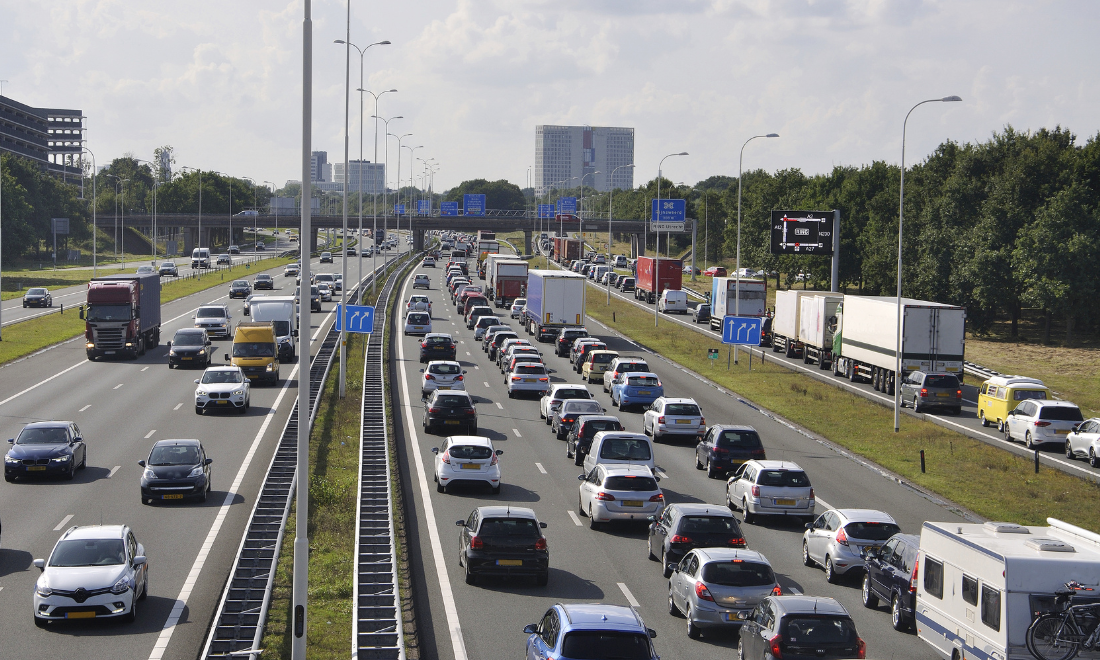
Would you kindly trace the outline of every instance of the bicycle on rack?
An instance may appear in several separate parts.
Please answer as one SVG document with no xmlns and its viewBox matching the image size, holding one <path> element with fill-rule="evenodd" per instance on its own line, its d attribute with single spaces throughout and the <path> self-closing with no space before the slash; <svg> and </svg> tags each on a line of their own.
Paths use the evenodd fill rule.
<svg viewBox="0 0 1100 660">
<path fill-rule="evenodd" d="M 1093 589 L 1072 581 L 1065 584 L 1065 589 L 1055 592 L 1055 604 L 1061 611 L 1050 612 L 1039 615 L 1029 626 L 1026 636 L 1026 645 L 1031 654 L 1038 660 L 1072 660 L 1082 649 L 1089 650 L 1100 648 L 1100 602 L 1095 601 L 1076 605 L 1072 604 L 1076 597 L 1082 597 Z M 1090 594 L 1093 599 L 1097 596 Z"/>
</svg>

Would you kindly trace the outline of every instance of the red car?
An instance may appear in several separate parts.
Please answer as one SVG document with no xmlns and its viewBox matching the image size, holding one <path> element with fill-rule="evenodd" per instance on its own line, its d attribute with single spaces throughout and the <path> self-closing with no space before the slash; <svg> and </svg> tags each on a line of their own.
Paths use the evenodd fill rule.
<svg viewBox="0 0 1100 660">
<path fill-rule="evenodd" d="M 713 266 L 707 268 L 703 273 L 704 276 L 715 277 L 723 277 L 727 276 L 727 271 L 724 267 L 718 266 Z"/>
</svg>

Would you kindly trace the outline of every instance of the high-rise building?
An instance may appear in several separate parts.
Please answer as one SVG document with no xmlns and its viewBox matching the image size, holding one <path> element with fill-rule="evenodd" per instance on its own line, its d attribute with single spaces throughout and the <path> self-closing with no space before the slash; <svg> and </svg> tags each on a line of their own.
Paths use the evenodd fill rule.
<svg viewBox="0 0 1100 660">
<path fill-rule="evenodd" d="M 66 177 L 71 176 L 79 178 L 82 172 L 81 159 L 84 128 L 82 111 L 73 109 L 36 108 L 25 105 L 7 97 L 0 96 L 0 152 L 7 152 L 33 160 L 49 172 Z"/>
<path fill-rule="evenodd" d="M 614 169 L 634 163 L 634 128 L 540 125 L 536 129 L 534 184 L 536 195 L 544 195 L 549 186 L 556 184 L 563 188 L 574 188 L 580 186 L 582 176 L 584 184 L 604 193 L 614 188 L 625 189 L 633 188 L 633 168 L 623 167 L 612 175 Z"/>
<path fill-rule="evenodd" d="M 348 192 L 354 192 L 358 190 L 361 182 L 361 189 L 364 194 L 380 194 L 384 193 L 385 165 L 380 163 L 372 163 L 368 161 L 350 160 L 348 164 L 350 176 L 348 180 Z M 344 180 L 344 163 L 333 163 L 333 181 L 340 185 L 341 191 Z"/>
<path fill-rule="evenodd" d="M 331 168 L 327 162 L 327 151 L 313 151 L 311 154 L 311 181 L 315 182 L 320 181 L 331 181 Z"/>
</svg>

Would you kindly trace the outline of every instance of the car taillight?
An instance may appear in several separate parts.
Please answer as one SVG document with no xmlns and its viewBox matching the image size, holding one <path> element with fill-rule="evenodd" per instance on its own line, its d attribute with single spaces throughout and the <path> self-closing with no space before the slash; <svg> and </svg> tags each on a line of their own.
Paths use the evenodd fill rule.
<svg viewBox="0 0 1100 660">
<path fill-rule="evenodd" d="M 490 465 L 497 465 L 498 463 L 499 458 L 495 453 L 492 457 Z"/>
<path fill-rule="evenodd" d="M 446 451 L 441 455 L 441 459 L 443 463 L 450 464 L 451 462 L 448 450 Z"/>
<path fill-rule="evenodd" d="M 428 408 L 429 413 L 437 413 L 441 412 L 442 409 L 437 407 L 429 407 L 429 410 Z"/>
<path fill-rule="evenodd" d="M 861 638 L 857 638 L 857 659 L 866 659 L 866 646 L 865 642 Z"/>
<path fill-rule="evenodd" d="M 962 393 L 961 389 L 956 391 L 956 397 L 957 399 L 961 399 L 962 397 Z"/>
<path fill-rule="evenodd" d="M 538 379 L 541 382 L 548 382 L 548 377 L 543 377 Z"/>
<path fill-rule="evenodd" d="M 814 489 L 811 487 L 808 499 L 813 500 L 815 499 Z"/>
<path fill-rule="evenodd" d="M 613 501 L 616 499 L 612 494 L 604 492 L 600 492 L 595 495 L 595 500 L 606 501 Z"/>
<path fill-rule="evenodd" d="M 1044 427 L 1049 426 L 1052 424 L 1050 422 L 1042 421 L 1035 421 L 1033 426 L 1040 427 Z"/>
<path fill-rule="evenodd" d="M 479 550 L 483 548 L 483 541 L 476 535 L 471 537 L 470 542 L 470 548 L 472 549 Z"/>
<path fill-rule="evenodd" d="M 431 374 L 425 374 L 425 379 L 428 380 L 435 380 L 435 377 Z"/>
<path fill-rule="evenodd" d="M 728 454 L 729 450 L 725 448 L 717 447 L 717 446 L 712 448 L 712 453 L 716 455 L 723 454 Z"/>
<path fill-rule="evenodd" d="M 539 538 L 535 544 L 535 550 L 547 550 L 547 542 L 545 538 Z"/>
<path fill-rule="evenodd" d="M 458 381 L 463 381 L 464 377 L 462 375 L 458 375 L 455 380 Z"/>
<path fill-rule="evenodd" d="M 512 376 L 511 379 L 513 382 L 521 380 L 522 379 L 518 376 Z"/>
<path fill-rule="evenodd" d="M 920 391 L 920 395 L 923 399 L 927 397 L 927 389 L 923 387 Z"/>
<path fill-rule="evenodd" d="M 762 457 L 766 456 L 766 453 L 764 449 L 754 449 L 756 450 L 752 450 L 752 456 L 757 457 L 757 456 Z"/>
<path fill-rule="evenodd" d="M 676 534 L 678 535 L 674 535 L 669 539 L 670 543 L 693 543 L 692 539 L 689 537 Z"/>
<path fill-rule="evenodd" d="M 425 342 L 421 342 L 420 344 L 421 348 L 425 348 L 427 347 L 427 343 Z"/>
<path fill-rule="evenodd" d="M 760 490 L 759 486 L 754 485 L 751 489 L 751 495 L 754 497 L 759 497 L 760 495 Z"/>
<path fill-rule="evenodd" d="M 657 420 L 658 425 L 659 424 L 665 424 L 666 419 L 665 416 L 659 416 Z"/>
<path fill-rule="evenodd" d="M 849 544 L 846 534 L 842 527 L 838 532 L 835 538 L 836 542 L 847 547 Z"/>
<path fill-rule="evenodd" d="M 465 414 L 470 415 L 475 415 L 476 413 L 476 409 L 470 408 L 472 409 L 467 409 L 465 410 Z"/>
<path fill-rule="evenodd" d="M 781 635 L 776 635 L 769 640 L 770 653 L 775 658 L 782 658 L 782 652 L 780 646 L 782 639 Z"/>
<path fill-rule="evenodd" d="M 700 422 L 698 423 L 702 426 L 705 426 L 705 417 L 700 417 Z"/>
<path fill-rule="evenodd" d="M 664 498 L 662 493 L 659 493 L 654 495 L 648 500 L 651 502 L 663 502 Z"/>
<path fill-rule="evenodd" d="M 732 547 L 746 547 L 746 542 L 743 537 L 733 537 L 728 540 L 727 544 Z"/>
<path fill-rule="evenodd" d="M 699 599 L 707 601 L 714 602 L 714 599 L 705 585 L 701 582 L 697 582 L 695 586 L 695 593 Z"/>
<path fill-rule="evenodd" d="M 910 585 L 909 589 L 910 593 L 915 593 L 917 589 L 917 579 L 919 564 L 919 558 L 914 562 L 914 566 L 911 574 Z"/>
<path fill-rule="evenodd" d="M 780 585 L 776 584 L 771 593 L 776 596 L 781 596 L 782 594 L 782 590 Z"/>
</svg>

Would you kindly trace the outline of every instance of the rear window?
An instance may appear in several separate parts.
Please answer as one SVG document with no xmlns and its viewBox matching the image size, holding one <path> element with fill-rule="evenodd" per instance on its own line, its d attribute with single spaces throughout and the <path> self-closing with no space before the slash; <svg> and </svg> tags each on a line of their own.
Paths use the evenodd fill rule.
<svg viewBox="0 0 1100 660">
<path fill-rule="evenodd" d="M 611 354 L 603 353 L 599 353 L 593 356 L 593 363 L 609 363 L 615 356 Z"/>
<path fill-rule="evenodd" d="M 697 405 L 691 404 L 667 404 L 664 412 L 666 415 L 687 416 L 699 416 L 701 413 Z"/>
<path fill-rule="evenodd" d="M 626 373 L 633 372 L 646 372 L 651 371 L 645 362 L 625 362 L 619 364 L 617 367 L 617 371 Z"/>
<path fill-rule="evenodd" d="M 543 375 L 546 373 L 544 367 L 540 366 L 518 366 L 515 371 L 515 373 L 520 374 L 532 374 Z"/>
<path fill-rule="evenodd" d="M 726 430 L 721 432 L 717 439 L 716 446 L 722 448 L 751 449 L 757 449 L 762 448 L 762 443 L 757 433 L 753 431 L 746 431 Z"/>
<path fill-rule="evenodd" d="M 471 407 L 471 402 L 466 396 L 442 395 L 435 400 L 436 405 L 451 407 Z"/>
<path fill-rule="evenodd" d="M 536 520 L 525 518 L 487 518 L 482 523 L 477 535 L 492 536 L 527 537 L 537 538 L 541 536 L 540 529 Z"/>
<path fill-rule="evenodd" d="M 733 534 L 740 536 L 740 530 L 732 516 L 684 516 L 680 521 L 678 531 L 683 534 Z"/>
<path fill-rule="evenodd" d="M 593 413 L 599 414 L 603 411 L 601 405 L 594 401 L 572 401 L 564 404 L 562 410 L 564 414 Z"/>
<path fill-rule="evenodd" d="M 628 377 L 628 385 L 638 387 L 655 387 L 659 385 L 659 379 L 652 376 L 646 376 L 642 377 Z"/>
<path fill-rule="evenodd" d="M 648 636 L 640 633 L 612 631 L 574 631 L 566 633 L 562 643 L 562 656 L 578 660 L 650 660 L 652 654 Z"/>
<path fill-rule="evenodd" d="M 648 441 L 634 438 L 614 438 L 603 441 L 600 452 L 600 458 L 611 460 L 632 461 L 651 461 L 652 455 Z"/>
<path fill-rule="evenodd" d="M 1046 390 L 1020 390 L 1018 389 L 1013 391 L 1013 401 L 1021 401 L 1033 399 L 1044 400 L 1048 399 Z"/>
<path fill-rule="evenodd" d="M 604 483 L 604 488 L 616 491 L 654 491 L 658 489 L 657 482 L 652 477 L 625 475 L 627 476 L 611 476 L 607 477 Z"/>
<path fill-rule="evenodd" d="M 451 375 L 460 373 L 461 369 L 460 365 L 454 364 L 435 364 L 429 366 L 429 373 L 436 374 Z"/>
<path fill-rule="evenodd" d="M 757 481 L 758 484 L 763 486 L 784 487 L 809 487 L 810 483 L 808 478 L 804 472 L 789 470 L 762 470 Z"/>
<path fill-rule="evenodd" d="M 1070 421 L 1079 422 L 1084 420 L 1079 408 L 1066 406 L 1042 406 L 1040 410 L 1039 418 L 1044 420 L 1065 421 Z"/>
<path fill-rule="evenodd" d="M 820 616 L 792 615 L 783 622 L 783 635 L 788 643 L 801 645 L 808 644 L 855 644 L 857 639 L 855 627 L 850 618 Z"/>
<path fill-rule="evenodd" d="M 587 437 L 592 437 L 596 433 L 602 431 L 619 431 L 623 430 L 622 424 L 615 420 L 592 420 L 584 423 L 582 433 Z"/>
<path fill-rule="evenodd" d="M 564 400 L 567 399 L 590 399 L 591 395 L 587 390 L 581 389 L 562 389 L 555 394 L 555 398 Z"/>
<path fill-rule="evenodd" d="M 447 337 L 428 337 L 425 342 L 430 345 L 450 345 L 453 341 Z"/>
<path fill-rule="evenodd" d="M 955 389 L 959 387 L 958 379 L 952 375 L 933 375 L 927 377 L 924 382 L 924 386 L 930 388 L 942 388 Z"/>
<path fill-rule="evenodd" d="M 776 581 L 771 567 L 766 564 L 741 560 L 706 563 L 703 568 L 702 576 L 703 582 L 732 587 L 756 587 L 773 585 Z"/>
<path fill-rule="evenodd" d="M 852 522 L 844 527 L 846 534 L 852 538 L 876 541 L 885 541 L 895 534 L 901 531 L 899 526 L 889 523 L 863 522 Z"/>
<path fill-rule="evenodd" d="M 226 316 L 224 308 L 216 307 L 200 307 L 197 311 L 196 316 L 200 318 L 223 318 Z"/>
<path fill-rule="evenodd" d="M 492 448 L 476 445 L 454 445 L 447 450 L 449 455 L 453 458 L 475 460 L 485 460 L 491 458 L 493 454 Z"/>
<path fill-rule="evenodd" d="M 427 314 L 420 313 L 418 314 L 409 314 L 408 319 L 409 323 L 427 324 L 430 320 Z"/>
</svg>

